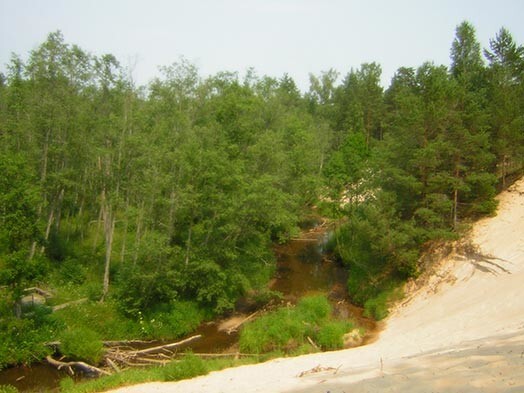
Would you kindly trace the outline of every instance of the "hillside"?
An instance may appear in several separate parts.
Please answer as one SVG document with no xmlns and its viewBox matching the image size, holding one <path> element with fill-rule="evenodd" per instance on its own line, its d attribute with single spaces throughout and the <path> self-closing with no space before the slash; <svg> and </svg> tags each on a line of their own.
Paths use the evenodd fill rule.
<svg viewBox="0 0 524 393">
<path fill-rule="evenodd" d="M 524 277 L 524 178 L 498 197 L 499 203 L 497 216 L 480 220 L 471 231 L 469 253 L 454 253 L 434 267 L 434 273 L 417 289 L 413 289 L 405 302 L 397 307 L 388 319 L 378 340 L 366 346 L 348 350 L 275 360 L 261 364 L 230 369 L 178 383 L 157 383 L 140 385 L 116 390 L 122 393 L 159 392 L 229 392 L 361 392 L 374 391 L 409 392 L 522 391 L 524 387 L 524 302 L 521 293 Z"/>
</svg>

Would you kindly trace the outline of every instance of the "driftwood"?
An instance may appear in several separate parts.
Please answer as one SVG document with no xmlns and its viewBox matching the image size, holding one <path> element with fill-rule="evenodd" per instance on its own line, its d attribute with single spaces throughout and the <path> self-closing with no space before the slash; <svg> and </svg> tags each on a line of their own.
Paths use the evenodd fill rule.
<svg viewBox="0 0 524 393">
<path fill-rule="evenodd" d="M 247 322 L 259 313 L 259 311 L 257 311 L 249 315 L 238 323 L 231 327 L 227 329 L 227 333 L 230 334 L 233 332 L 237 331 L 243 324 Z"/>
<path fill-rule="evenodd" d="M 177 356 L 176 349 L 184 345 L 192 342 L 201 338 L 201 335 L 196 335 L 174 343 L 166 344 L 138 350 L 128 346 L 123 347 L 122 344 L 128 344 L 131 342 L 120 341 L 112 342 L 118 344 L 114 346 L 109 346 L 106 351 L 105 358 L 106 363 L 114 370 L 119 368 L 134 367 L 144 367 L 154 365 L 164 365 L 170 362 Z"/>
<path fill-rule="evenodd" d="M 319 346 L 308 336 L 306 337 L 308 342 L 316 349 L 319 350 Z"/>
<path fill-rule="evenodd" d="M 87 373 L 95 374 L 99 376 L 104 375 L 110 375 L 110 373 L 106 371 L 88 364 L 80 361 L 64 362 L 55 359 L 50 356 L 47 356 L 46 359 L 49 364 L 55 367 L 59 370 L 64 368 L 72 377 L 75 373 L 73 369 L 75 368 Z"/>
<path fill-rule="evenodd" d="M 46 358 L 47 362 L 60 370 L 63 369 L 73 376 L 75 369 L 88 373 L 94 374 L 98 376 L 103 375 L 110 375 L 110 371 L 118 372 L 130 367 L 137 367 L 162 366 L 171 362 L 179 355 L 175 350 L 184 345 L 188 344 L 201 338 L 201 335 L 195 335 L 177 342 L 141 349 L 135 349 L 130 344 L 143 344 L 148 342 L 138 340 L 122 341 L 107 341 L 103 343 L 106 347 L 104 356 L 104 360 L 106 365 L 106 370 L 95 367 L 86 363 L 77 361 L 65 362 L 55 359 L 50 356 Z M 231 356 L 237 357 L 249 355 L 233 353 L 234 354 L 202 354 L 201 357 L 214 357 Z M 46 345 L 58 349 L 61 344 L 60 340 L 46 343 Z"/>
<path fill-rule="evenodd" d="M 195 335 L 181 341 L 154 347 L 144 349 L 136 351 L 134 352 L 138 355 L 149 354 L 166 350 L 170 350 L 179 347 L 183 345 L 199 339 L 203 336 L 201 335 Z"/>
<path fill-rule="evenodd" d="M 105 359 L 107 363 L 115 372 L 119 373 L 121 370 L 114 361 L 109 358 L 107 358 Z"/>
</svg>

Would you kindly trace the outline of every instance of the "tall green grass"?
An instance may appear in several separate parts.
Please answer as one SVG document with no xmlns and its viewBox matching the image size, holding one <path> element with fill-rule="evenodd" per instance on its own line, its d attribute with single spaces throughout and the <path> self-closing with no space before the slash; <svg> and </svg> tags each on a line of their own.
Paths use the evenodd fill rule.
<svg viewBox="0 0 524 393">
<path fill-rule="evenodd" d="M 342 336 L 353 328 L 353 324 L 350 322 L 331 318 L 331 306 L 325 296 L 313 296 L 304 298 L 294 307 L 284 307 L 259 318 L 247 324 L 241 331 L 239 342 L 241 352 L 258 354 L 268 352 L 293 353 L 297 351 L 301 353 L 308 352 L 305 348 L 309 348 L 309 352 L 316 350 L 310 343 L 308 338 L 323 349 L 328 350 L 337 349 L 343 346 Z"/>
</svg>

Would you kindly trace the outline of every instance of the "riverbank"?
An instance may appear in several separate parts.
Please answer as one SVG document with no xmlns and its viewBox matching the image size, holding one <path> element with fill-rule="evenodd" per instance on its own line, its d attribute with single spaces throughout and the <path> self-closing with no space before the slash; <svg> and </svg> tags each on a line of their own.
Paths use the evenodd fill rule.
<svg viewBox="0 0 524 393">
<path fill-rule="evenodd" d="M 332 392 L 353 392 L 374 391 L 386 386 L 394 392 L 464 391 L 522 391 L 524 387 L 524 376 L 521 371 L 524 366 L 524 301 L 521 294 L 524 278 L 524 178 L 498 196 L 499 206 L 496 216 L 484 219 L 475 224 L 468 239 L 472 245 L 454 253 L 434 266 L 431 277 L 424 280 L 421 286 L 414 285 L 407 299 L 392 312 L 379 339 L 366 346 L 348 350 L 275 360 L 261 364 L 229 369 L 178 383 L 153 383 L 118 389 L 119 393 L 164 392 L 176 393 L 199 392 Z"/>
</svg>

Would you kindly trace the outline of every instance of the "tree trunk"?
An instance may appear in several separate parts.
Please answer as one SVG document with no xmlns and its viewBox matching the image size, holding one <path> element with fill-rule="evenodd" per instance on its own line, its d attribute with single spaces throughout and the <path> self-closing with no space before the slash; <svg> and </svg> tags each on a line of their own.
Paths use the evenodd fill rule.
<svg viewBox="0 0 524 393">
<path fill-rule="evenodd" d="M 456 184 L 454 188 L 453 195 L 453 218 L 452 216 L 453 222 L 453 228 L 455 229 L 457 228 L 458 218 L 458 207 L 459 195 L 458 184 Z M 459 180 L 459 163 L 457 162 L 455 166 L 455 172 L 454 174 L 456 182 L 460 181 Z"/>
<path fill-rule="evenodd" d="M 110 268 L 112 247 L 113 237 L 115 225 L 115 219 L 113 214 L 107 202 L 105 195 L 105 189 L 102 193 L 102 199 L 103 207 L 102 205 L 104 226 L 105 240 L 106 249 L 105 258 L 105 264 L 103 282 L 103 292 L 102 297 L 100 301 L 103 302 L 107 295 L 109 290 L 110 272 Z"/>
<path fill-rule="evenodd" d="M 144 202 L 142 202 L 139 213 L 138 212 L 137 219 L 136 227 L 135 240 L 135 247 L 133 259 L 133 266 L 136 266 L 137 261 L 139 252 L 141 239 L 142 235 L 141 232 L 142 226 L 142 222 L 144 207 Z"/>
<path fill-rule="evenodd" d="M 189 262 L 189 258 L 191 245 L 192 227 L 192 223 L 191 223 L 189 228 L 187 241 L 186 244 L 186 250 L 185 265 L 187 266 Z"/>
<path fill-rule="evenodd" d="M 46 242 L 49 239 L 50 231 L 54 218 L 54 208 L 52 207 L 50 211 L 50 212 L 46 227 L 44 239 L 45 239 Z M 42 246 L 40 250 L 40 253 L 43 254 L 45 250 L 45 246 Z"/>
<path fill-rule="evenodd" d="M 98 217 L 96 228 L 96 230 L 93 243 L 93 254 L 96 250 L 96 246 L 97 247 L 100 229 L 101 224 L 103 216 L 103 207 L 101 206 Z"/>
<path fill-rule="evenodd" d="M 125 218 L 123 234 L 123 238 L 120 256 L 120 261 L 123 263 L 125 259 L 126 245 L 127 234 L 128 226 L 128 221 L 127 216 L 129 204 L 129 198 L 127 198 L 126 202 L 125 213 L 126 217 Z"/>
</svg>

